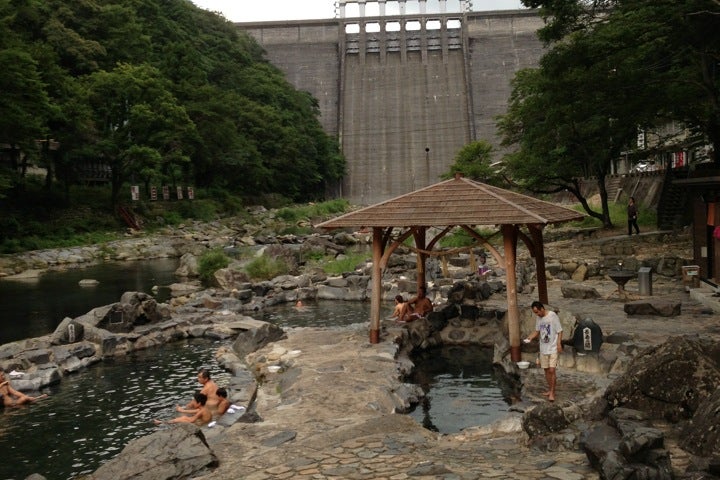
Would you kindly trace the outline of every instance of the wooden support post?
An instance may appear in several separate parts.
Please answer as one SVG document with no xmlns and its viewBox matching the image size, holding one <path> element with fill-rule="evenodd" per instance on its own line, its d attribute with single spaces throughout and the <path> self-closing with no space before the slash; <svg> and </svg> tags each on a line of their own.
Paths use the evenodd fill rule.
<svg viewBox="0 0 720 480">
<path fill-rule="evenodd" d="M 378 227 L 373 227 L 373 239 L 372 250 L 373 254 L 372 277 L 371 307 L 370 326 L 370 343 L 375 344 L 379 343 L 380 321 L 380 314 L 382 290 L 382 274 L 381 263 L 383 248 L 383 243 L 382 228 Z"/>
<path fill-rule="evenodd" d="M 414 238 L 417 250 L 419 250 L 416 257 L 417 271 L 417 286 L 418 290 L 426 287 L 426 254 L 419 252 L 426 249 L 426 227 L 418 227 L 414 234 Z"/>
<path fill-rule="evenodd" d="M 517 237 L 517 227 L 514 225 L 503 225 L 502 228 L 504 244 L 504 252 L 506 271 L 506 287 L 508 308 L 507 313 L 508 319 L 509 339 L 511 350 L 511 360 L 515 362 L 521 360 L 519 313 L 517 301 L 516 255 Z"/>
</svg>

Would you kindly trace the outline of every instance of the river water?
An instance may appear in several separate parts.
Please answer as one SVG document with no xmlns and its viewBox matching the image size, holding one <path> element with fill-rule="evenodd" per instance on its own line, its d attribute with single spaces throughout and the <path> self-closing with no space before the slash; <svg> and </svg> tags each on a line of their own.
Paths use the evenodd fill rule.
<svg viewBox="0 0 720 480">
<path fill-rule="evenodd" d="M 37 278 L 24 280 L 14 280 L 0 279 L 0 304 L 3 314 L 0 318 L 0 345 L 18 340 L 51 334 L 65 317 L 75 318 L 97 307 L 118 302 L 122 294 L 128 291 L 151 293 L 153 286 L 167 286 L 177 281 L 174 273 L 180 262 L 176 259 L 159 259 L 150 261 L 116 262 L 96 265 L 85 268 L 48 272 Z M 92 287 L 80 287 L 79 282 L 84 279 L 95 279 L 100 283 Z M 160 295 L 167 294 L 167 290 L 160 289 Z M 162 297 L 158 296 L 158 301 L 165 301 Z"/>
<path fill-rule="evenodd" d="M 151 419 L 175 417 L 174 405 L 188 401 L 196 387 L 196 371 L 200 366 L 209 367 L 220 385 L 227 381 L 227 374 L 214 362 L 214 354 L 223 342 L 197 339 L 178 342 L 99 364 L 63 379 L 60 384 L 45 390 L 51 397 L 33 405 L 0 411 L 0 451 L 4 451 L 6 460 L 0 463 L 0 479 L 23 478 L 36 471 L 51 479 L 70 479 L 93 471 L 122 450 L 128 441 L 156 430 Z M 2 319 L 2 343 L 52 332 L 65 316 L 76 317 L 98 306 L 116 302 L 126 290 L 149 292 L 154 285 L 167 285 L 175 281 L 176 260 L 155 260 L 122 264 L 109 264 L 82 270 L 50 273 L 31 283 L 0 281 L 0 303 L 5 314 Z M 469 347 L 444 347 L 425 352 L 416 359 L 416 371 L 406 381 L 419 384 L 427 393 L 427 399 L 409 414 L 427 428 L 444 433 L 453 433 L 469 426 L 487 424 L 505 415 L 509 407 L 502 399 L 491 369 L 491 351 Z M 317 302 L 300 309 L 287 304 L 270 308 L 255 317 L 284 327 L 305 326 L 339 326 L 368 322 L 370 304 L 358 302 Z M 84 277 L 100 280 L 98 287 L 88 289 L 77 286 Z"/>
</svg>

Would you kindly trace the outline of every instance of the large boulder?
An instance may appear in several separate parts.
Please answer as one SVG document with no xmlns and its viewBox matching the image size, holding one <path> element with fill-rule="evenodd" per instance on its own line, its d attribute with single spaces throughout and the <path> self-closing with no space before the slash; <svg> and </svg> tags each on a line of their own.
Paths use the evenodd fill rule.
<svg viewBox="0 0 720 480">
<path fill-rule="evenodd" d="M 652 418 L 663 418 L 670 421 L 677 421 L 692 417 L 702 403 L 714 393 L 720 381 L 720 346 L 715 342 L 695 336 L 671 337 L 665 343 L 647 348 L 638 354 L 628 367 L 625 373 L 611 384 L 605 392 L 605 398 L 610 408 L 623 407 L 635 409 L 646 413 Z"/>
<path fill-rule="evenodd" d="M 279 340 L 284 337 L 285 333 L 281 328 L 276 325 L 248 318 L 243 321 L 247 326 L 237 337 L 233 344 L 232 349 L 239 358 L 243 358 L 248 354 L 253 352 L 272 342 Z"/>
<path fill-rule="evenodd" d="M 180 259 L 179 266 L 175 272 L 175 275 L 182 278 L 195 277 L 199 277 L 199 261 L 197 257 L 193 254 L 188 252 L 182 255 Z"/>
<path fill-rule="evenodd" d="M 569 426 L 570 422 L 565 416 L 562 407 L 552 404 L 542 404 L 535 408 L 527 412 L 523 419 L 523 429 L 531 438 L 561 431 Z"/>
<path fill-rule="evenodd" d="M 681 436 L 682 440 L 681 443 L 682 448 L 698 456 L 703 456 L 720 455 L 720 429 L 718 429 L 718 418 L 720 414 L 720 389 L 716 389 L 710 397 L 702 403 L 689 422 L 684 426 Z"/>
<path fill-rule="evenodd" d="M 681 315 L 681 303 L 664 300 L 654 299 L 647 299 L 628 302 L 624 305 L 624 311 L 629 315 L 655 315 L 668 317 Z"/>
<path fill-rule="evenodd" d="M 120 454 L 103 465 L 87 478 L 94 480 L 108 479 L 117 480 L 127 479 L 142 480 L 189 479 L 207 473 L 218 465 L 217 457 L 210 449 L 202 432 L 197 426 L 189 424 L 177 424 L 149 435 L 131 441 Z"/>
<path fill-rule="evenodd" d="M 593 287 L 572 281 L 562 283 L 561 290 L 563 297 L 567 298 L 584 299 L 588 299 L 601 298 L 600 293 Z"/>
<path fill-rule="evenodd" d="M 661 431 L 652 427 L 647 416 L 641 412 L 629 409 L 617 408 L 610 413 L 606 423 L 599 423 L 583 431 L 580 440 L 580 446 L 585 452 L 592 466 L 600 472 L 600 477 L 606 479 L 627 478 L 655 480 L 672 480 L 673 476 L 669 453 L 664 449 L 664 437 Z"/>
</svg>

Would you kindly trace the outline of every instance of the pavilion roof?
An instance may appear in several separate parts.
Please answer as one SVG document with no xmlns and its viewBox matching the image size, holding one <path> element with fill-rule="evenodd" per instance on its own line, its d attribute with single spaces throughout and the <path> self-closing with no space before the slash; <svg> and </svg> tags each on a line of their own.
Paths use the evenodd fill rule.
<svg viewBox="0 0 720 480">
<path fill-rule="evenodd" d="M 348 227 L 400 227 L 423 226 L 481 225 L 554 224 L 583 219 L 585 215 L 577 211 L 531 197 L 462 177 L 456 177 L 340 216 L 321 223 L 316 227 L 328 229 Z"/>
</svg>

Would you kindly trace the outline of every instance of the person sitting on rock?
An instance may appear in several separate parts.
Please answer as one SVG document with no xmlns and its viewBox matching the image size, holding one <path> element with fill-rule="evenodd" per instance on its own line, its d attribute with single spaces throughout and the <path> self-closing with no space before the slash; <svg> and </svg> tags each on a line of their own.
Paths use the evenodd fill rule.
<svg viewBox="0 0 720 480">
<path fill-rule="evenodd" d="M 214 413 L 217 418 L 227 412 L 231 405 L 227 397 L 227 390 L 224 388 L 219 388 L 216 393 L 219 400 L 217 406 Z"/>
<path fill-rule="evenodd" d="M 32 403 L 36 401 L 47 397 L 47 394 L 43 394 L 35 397 L 29 396 L 14 389 L 11 385 L 5 374 L 4 370 L 0 369 L 0 398 L 2 398 L 2 402 L 5 407 L 12 407 Z"/>
<path fill-rule="evenodd" d="M 487 264 L 486 265 L 487 258 L 485 253 L 480 253 L 478 258 L 479 263 L 477 271 L 479 277 L 484 280 L 493 272 Z"/>
<path fill-rule="evenodd" d="M 411 310 L 405 321 L 410 321 L 424 317 L 429 313 L 433 311 L 433 304 L 426 296 L 426 291 L 425 287 L 419 287 L 417 296 L 407 302 L 408 305 Z"/>
<path fill-rule="evenodd" d="M 219 386 L 211 379 L 211 375 L 209 370 L 205 368 L 201 368 L 198 372 L 197 378 L 199 383 L 202 385 L 200 392 L 206 396 L 206 403 L 209 408 L 214 409 L 217 405 L 219 400 L 216 394 Z M 184 408 L 188 410 L 196 410 L 199 406 L 193 398 Z M 178 407 L 179 412 L 181 407 Z"/>
<path fill-rule="evenodd" d="M 210 410 L 206 407 L 207 395 L 196 391 L 193 400 L 199 407 L 195 409 L 182 409 L 178 407 L 179 412 L 186 414 L 168 421 L 154 420 L 154 423 L 158 425 L 164 423 L 172 424 L 177 423 L 192 423 L 199 426 L 207 425 L 211 421 L 213 416 Z"/>
<path fill-rule="evenodd" d="M 410 313 L 410 308 L 408 304 L 402 295 L 397 295 L 395 298 L 395 307 L 393 313 L 389 318 L 391 319 L 395 318 L 399 321 L 406 321 L 406 320 Z"/>
</svg>

